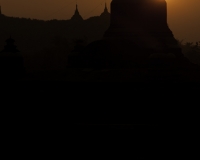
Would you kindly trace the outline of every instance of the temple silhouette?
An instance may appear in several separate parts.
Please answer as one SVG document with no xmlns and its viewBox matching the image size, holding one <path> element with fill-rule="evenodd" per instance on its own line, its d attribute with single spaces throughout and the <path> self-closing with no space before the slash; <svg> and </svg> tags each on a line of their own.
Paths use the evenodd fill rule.
<svg viewBox="0 0 200 160">
<path fill-rule="evenodd" d="M 123 59 L 131 59 L 136 62 L 140 62 L 142 63 L 144 59 L 149 57 L 152 53 L 166 53 L 164 54 L 170 53 L 174 54 L 177 58 L 182 56 L 181 49 L 178 45 L 178 43 L 174 37 L 172 32 L 169 28 L 167 22 L 167 5 L 165 0 L 159 0 L 161 1 L 153 0 L 113 0 L 111 4 L 111 23 L 109 28 L 106 32 L 104 36 L 105 41 L 111 46 L 112 53 L 118 56 Z"/>
<path fill-rule="evenodd" d="M 111 14 L 110 25 L 109 29 L 105 33 L 103 39 L 98 41 L 93 42 L 87 46 L 77 59 L 77 63 L 75 62 L 71 62 L 72 65 L 92 66 L 96 65 L 105 66 L 127 66 L 144 65 L 151 64 L 153 65 L 157 63 L 168 65 L 169 64 L 185 63 L 187 61 L 184 57 L 176 39 L 175 38 L 167 23 L 167 4 L 165 0 L 159 0 L 161 1 L 153 0 L 113 0 L 111 3 Z M 107 13 L 107 10 L 105 9 L 104 13 Z"/>
<path fill-rule="evenodd" d="M 74 104 L 61 111 L 59 108 L 59 114 L 55 113 L 47 115 L 53 118 L 54 123 L 56 118 L 59 122 L 54 125 L 62 123 L 66 126 L 66 121 L 78 124 L 115 124 L 119 124 L 123 127 L 130 127 L 122 124 L 152 124 L 165 123 L 180 124 L 186 116 L 185 123 L 189 118 L 187 117 L 188 107 L 182 113 L 183 108 L 180 102 L 183 98 L 182 95 L 178 100 L 179 93 L 190 94 L 193 92 L 184 92 L 187 88 L 185 82 L 190 82 L 188 88 L 198 88 L 194 84 L 200 80 L 199 75 L 200 68 L 181 67 L 191 65 L 183 54 L 174 36 L 167 23 L 167 5 L 165 0 L 113 0 L 111 4 L 111 15 L 109 12 L 106 4 L 103 12 L 99 16 L 91 17 L 84 20 L 76 5 L 74 14 L 70 20 L 53 20 L 47 21 L 8 17 L 3 15 L 0 11 L 0 30 L 1 34 L 0 38 L 2 46 L 0 46 L 0 71 L 1 79 L 6 78 L 13 81 L 18 80 L 22 81 L 21 85 L 15 84 L 17 89 L 7 87 L 13 83 L 8 84 L 5 89 L 11 93 L 15 90 L 14 94 L 20 96 L 20 101 L 25 94 L 31 99 L 30 103 L 35 102 L 32 106 L 42 105 L 41 98 L 45 101 L 44 106 L 63 106 L 63 104 Z M 38 113 L 44 118 L 47 111 L 45 107 L 38 107 L 43 109 L 39 109 L 32 120 L 34 120 Z M 93 85 L 91 82 L 108 82 L 109 85 L 98 85 Z M 28 73 L 23 77 L 16 80 L 16 76 L 24 74 L 24 67 Z M 71 82 L 90 82 L 81 86 Z M 124 85 L 120 85 L 112 82 L 125 82 Z M 170 106 L 174 109 L 166 109 L 163 105 Z M 32 108 L 26 103 L 24 103 L 26 108 Z M 26 116 L 31 116 L 27 111 Z M 50 100 L 55 100 L 55 104 Z M 181 114 L 181 118 L 176 116 Z M 80 105 L 80 102 L 86 105 Z M 158 108 L 154 107 L 158 104 Z M 14 111 L 13 113 L 19 117 Z M 15 46 L 15 39 L 17 43 Z M 173 102 L 177 100 L 178 103 Z M 82 38 L 86 35 L 85 39 Z M 67 64 L 68 59 L 69 67 Z"/>
<path fill-rule="evenodd" d="M 15 53 L 20 51 L 18 50 L 16 45 L 14 44 L 15 42 L 15 40 L 11 38 L 11 35 L 10 38 L 6 40 L 6 45 L 4 46 L 4 50 L 1 52 L 6 52 Z"/>
<path fill-rule="evenodd" d="M 24 75 L 25 71 L 24 64 L 24 60 L 22 56 L 17 48 L 18 47 L 14 44 L 15 42 L 15 40 L 11 38 L 11 35 L 10 38 L 6 40 L 6 45 L 5 45 L 3 50 L 0 53 L 0 72 L 1 76 L 10 77 L 19 77 Z"/>
<path fill-rule="evenodd" d="M 113 0 L 111 4 L 111 13 L 109 13 L 106 3 L 103 12 L 98 16 L 94 16 L 87 19 L 83 19 L 84 16 L 79 12 L 79 7 L 76 3 L 74 12 L 70 20 L 49 20 L 47 21 L 23 18 L 9 17 L 5 16 L 1 13 L 0 20 L 1 24 L 0 27 L 1 35 L 0 39 L 2 43 L 1 49 L 3 49 L 3 43 L 10 34 L 15 39 L 22 55 L 25 59 L 25 66 L 29 71 L 52 70 L 62 70 L 68 68 L 69 66 L 74 67 L 90 68 L 98 67 L 96 68 L 116 67 L 120 68 L 124 67 L 155 66 L 183 65 L 188 64 L 188 60 L 184 57 L 176 39 L 175 38 L 167 23 L 167 4 L 165 0 L 132 0 Z"/>
</svg>

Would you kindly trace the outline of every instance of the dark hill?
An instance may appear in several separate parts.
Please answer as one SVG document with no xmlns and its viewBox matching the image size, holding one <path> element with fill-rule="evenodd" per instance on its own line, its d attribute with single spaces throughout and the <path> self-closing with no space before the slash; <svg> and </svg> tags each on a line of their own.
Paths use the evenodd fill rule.
<svg viewBox="0 0 200 160">
<path fill-rule="evenodd" d="M 109 18 L 93 17 L 83 21 L 79 22 L 75 22 L 68 20 L 55 20 L 45 21 L 32 19 L 18 18 L 2 16 L 0 19 L 0 48 L 4 49 L 3 48 L 5 44 L 5 40 L 11 35 L 15 40 L 18 48 L 23 56 L 25 60 L 25 67 L 29 73 L 30 71 L 53 70 L 58 70 L 66 68 L 68 54 L 73 50 L 74 46 L 74 41 L 78 39 L 84 39 L 85 45 L 91 42 L 96 40 L 101 39 L 105 31 L 109 26 Z"/>
</svg>

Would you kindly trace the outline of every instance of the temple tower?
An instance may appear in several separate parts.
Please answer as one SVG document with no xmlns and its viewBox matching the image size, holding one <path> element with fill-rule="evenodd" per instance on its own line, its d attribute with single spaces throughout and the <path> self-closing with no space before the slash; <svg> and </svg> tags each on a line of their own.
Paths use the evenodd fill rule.
<svg viewBox="0 0 200 160">
<path fill-rule="evenodd" d="M 126 60 L 126 59 L 138 61 L 138 57 L 141 61 L 142 60 L 149 57 L 152 54 L 156 52 L 168 53 L 172 53 L 178 57 L 182 55 L 181 50 L 178 45 L 178 43 L 174 37 L 172 32 L 169 28 L 167 22 L 167 4 L 165 0 L 113 0 L 111 3 L 111 18 L 110 25 L 109 29 L 105 33 L 104 38 L 110 46 L 113 56 L 119 56 L 120 59 Z"/>
</svg>

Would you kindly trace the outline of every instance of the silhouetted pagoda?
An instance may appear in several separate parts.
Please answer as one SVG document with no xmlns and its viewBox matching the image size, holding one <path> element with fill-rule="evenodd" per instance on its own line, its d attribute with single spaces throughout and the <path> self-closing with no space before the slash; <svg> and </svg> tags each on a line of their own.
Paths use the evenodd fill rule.
<svg viewBox="0 0 200 160">
<path fill-rule="evenodd" d="M 10 37 L 10 38 L 6 40 L 6 45 L 5 45 L 3 50 L 0 53 L 0 73 L 6 76 L 20 76 L 25 73 L 24 66 L 24 62 L 23 58 L 20 54 L 18 49 L 17 48 L 14 44 L 15 40 Z"/>
<path fill-rule="evenodd" d="M 89 55 L 86 55 L 84 49 L 83 45 L 78 42 L 74 47 L 74 51 L 73 49 L 72 51 L 68 56 L 68 61 L 69 65 L 74 65 L 78 67 L 79 66 L 84 66 L 89 63 L 90 63 L 94 64 L 99 65 L 98 61 L 97 63 L 91 59 L 89 59 L 93 57 Z M 89 18 L 89 20 L 92 20 L 94 22 L 98 22 L 100 21 L 101 23 L 105 23 L 109 24 L 110 18 L 110 12 L 109 14 L 108 9 L 106 4 L 105 2 L 105 7 L 103 12 L 102 12 L 100 16 L 92 17 Z M 104 47 L 101 47 L 101 51 L 105 49 Z M 92 53 L 90 54 L 93 54 L 93 50 L 91 50 Z M 97 49 L 95 46 L 93 49 Z M 87 52 L 89 53 L 88 50 Z M 79 21 L 80 23 L 80 20 Z"/>
<path fill-rule="evenodd" d="M 167 22 L 167 4 L 165 0 L 113 0 L 111 3 L 111 14 L 110 25 L 109 29 L 105 32 L 104 37 L 102 40 L 94 42 L 88 45 L 84 51 L 84 55 L 91 60 L 85 65 L 93 65 L 97 64 L 97 60 L 100 65 L 106 64 L 112 66 L 141 66 L 158 63 L 166 65 L 171 64 L 185 63 L 186 60 L 183 55 L 180 47 L 172 32 L 169 28 Z M 105 14 L 107 11 L 105 8 Z M 85 60 L 82 62 L 85 63 Z"/>
<path fill-rule="evenodd" d="M 75 22 L 79 22 L 83 21 L 83 19 L 79 12 L 77 3 L 76 5 L 76 9 L 74 14 L 71 19 L 71 21 Z"/>
<path fill-rule="evenodd" d="M 105 32 L 104 39 L 111 45 L 111 52 L 122 59 L 126 59 L 133 60 L 139 63 L 144 63 L 148 59 L 150 55 L 157 53 L 162 53 L 166 54 L 171 53 L 179 59 L 183 55 L 181 49 L 178 45 L 177 41 L 174 37 L 172 32 L 169 28 L 167 22 L 167 4 L 165 0 L 122 0 L 113 0 L 111 4 L 111 21 L 110 28 Z"/>
<path fill-rule="evenodd" d="M 9 52 L 14 53 L 19 52 L 19 51 L 15 45 L 14 46 L 15 40 L 10 37 L 10 38 L 6 40 L 6 45 L 4 46 L 4 50 L 1 52 Z"/>
</svg>

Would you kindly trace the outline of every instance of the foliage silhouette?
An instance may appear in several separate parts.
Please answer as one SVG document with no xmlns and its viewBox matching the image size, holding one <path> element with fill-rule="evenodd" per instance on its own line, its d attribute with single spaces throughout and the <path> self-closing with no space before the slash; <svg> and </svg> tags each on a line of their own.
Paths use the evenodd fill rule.
<svg viewBox="0 0 200 160">
<path fill-rule="evenodd" d="M 179 43 L 182 49 L 183 53 L 192 63 L 200 65 L 200 41 L 195 43 L 193 42 L 185 42 L 184 44 L 183 40 L 181 41 L 179 41 Z"/>
</svg>

